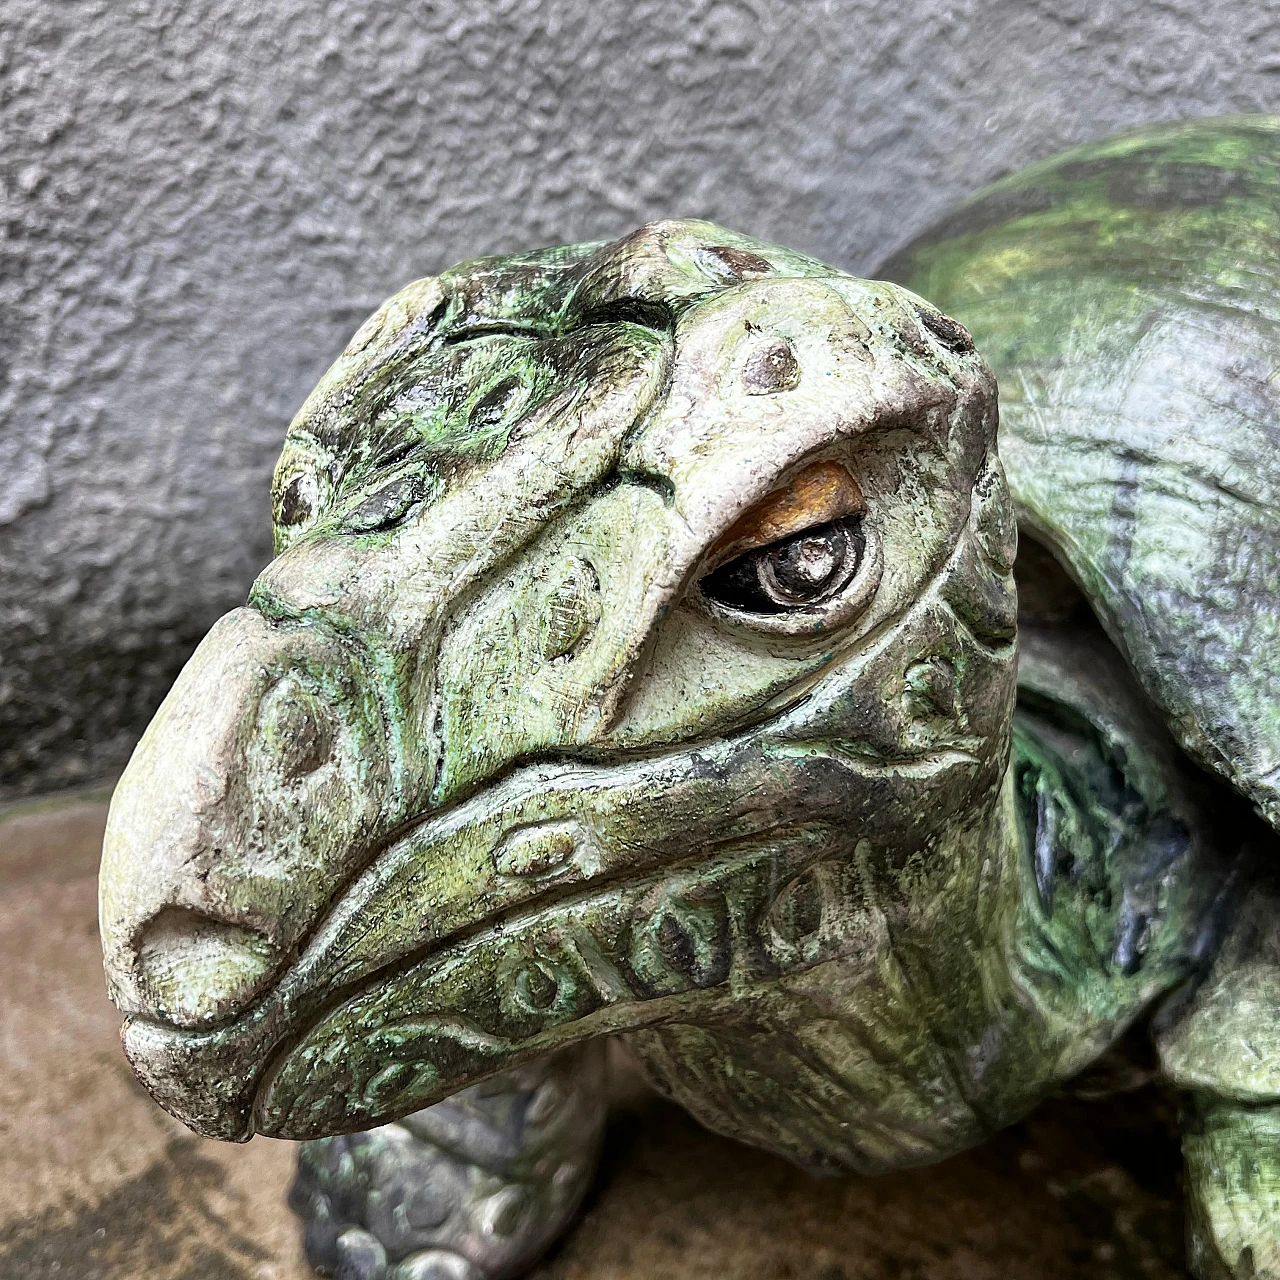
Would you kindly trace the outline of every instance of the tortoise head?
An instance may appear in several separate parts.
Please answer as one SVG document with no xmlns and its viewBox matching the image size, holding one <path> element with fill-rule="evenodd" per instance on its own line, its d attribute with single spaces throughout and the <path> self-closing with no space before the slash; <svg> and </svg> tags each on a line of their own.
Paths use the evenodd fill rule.
<svg viewBox="0 0 1280 1280">
<path fill-rule="evenodd" d="M 589 1035 L 727 1016 L 739 992 L 859 950 L 859 878 L 903 874 L 961 847 L 978 858 L 1006 765 L 1014 682 L 1013 526 L 997 454 L 994 380 L 962 328 L 898 286 L 863 281 L 703 222 L 660 222 L 616 242 L 471 263 L 403 290 L 366 323 L 292 423 L 274 483 L 277 558 L 199 646 L 138 746 L 113 800 L 102 865 L 101 920 L 108 978 L 132 1064 L 160 1103 L 197 1129 L 220 1137 L 311 1136 L 369 1126 L 436 1101 L 480 1077 Z"/>
</svg>

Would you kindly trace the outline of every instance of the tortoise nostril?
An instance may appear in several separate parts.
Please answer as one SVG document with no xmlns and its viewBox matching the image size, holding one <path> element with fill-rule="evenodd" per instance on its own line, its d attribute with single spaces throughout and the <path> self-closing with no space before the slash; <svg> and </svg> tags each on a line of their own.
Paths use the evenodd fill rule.
<svg viewBox="0 0 1280 1280">
<path fill-rule="evenodd" d="M 315 696 L 293 679 L 287 677 L 269 691 L 263 700 L 259 714 L 260 724 L 268 747 L 277 758 L 280 770 L 286 779 L 296 780 L 316 771 L 332 757 L 334 746 L 334 732 L 328 713 Z"/>
<path fill-rule="evenodd" d="M 212 919 L 190 909 L 170 907 L 155 915 L 143 928 L 137 948 L 140 975 L 139 992 L 149 1014 L 183 1028 L 205 1027 L 227 1019 L 244 1007 L 272 973 L 281 952 L 267 938 L 251 930 Z"/>
<path fill-rule="evenodd" d="M 304 715 L 299 717 L 293 733 L 289 740 L 287 752 L 282 762 L 284 770 L 289 776 L 297 778 L 315 771 L 328 760 L 331 754 L 332 744 L 327 728 L 310 715 Z"/>
</svg>

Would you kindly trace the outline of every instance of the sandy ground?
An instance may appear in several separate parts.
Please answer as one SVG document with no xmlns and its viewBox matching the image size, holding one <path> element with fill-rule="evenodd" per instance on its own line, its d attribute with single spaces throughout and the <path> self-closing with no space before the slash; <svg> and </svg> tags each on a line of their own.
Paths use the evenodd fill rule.
<svg viewBox="0 0 1280 1280">
<path fill-rule="evenodd" d="M 1178 1158 L 1169 1103 L 1149 1088 L 1098 1104 L 1060 1098 L 979 1150 L 932 1169 L 878 1179 L 813 1180 L 788 1165 L 717 1138 L 644 1090 L 622 1071 L 604 1166 L 577 1228 L 535 1274 L 537 1280 L 1097 1280 L 1183 1277 Z M 291 1145 L 260 1138 L 236 1147 L 193 1137 L 154 1106 L 133 1079 L 117 1044 L 118 1017 L 104 996 L 96 928 L 95 873 L 105 805 L 85 800 L 0 817 L 0 1279 L 85 1280 L 304 1280 L 309 1276 L 284 1196 L 292 1165 Z"/>
</svg>

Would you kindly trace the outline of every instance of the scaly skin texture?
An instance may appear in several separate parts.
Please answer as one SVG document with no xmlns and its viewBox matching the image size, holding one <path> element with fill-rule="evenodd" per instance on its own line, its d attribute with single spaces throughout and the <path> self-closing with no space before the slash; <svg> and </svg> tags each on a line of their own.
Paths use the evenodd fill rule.
<svg viewBox="0 0 1280 1280">
<path fill-rule="evenodd" d="M 314 1265 L 364 1277 L 381 1277 L 393 1268 L 398 1280 L 476 1280 L 487 1276 L 520 1274 L 536 1261 L 574 1213 L 593 1176 L 605 1119 L 603 1042 L 596 1041 L 472 1086 L 451 1099 L 391 1124 L 363 1133 L 303 1144 L 290 1203 L 306 1222 L 304 1245 Z"/>
<path fill-rule="evenodd" d="M 574 1211 L 594 1136 L 589 1087 L 568 1090 L 584 1121 L 545 1147 L 523 1120 L 533 1074 L 607 1034 L 622 1034 L 656 1083 L 708 1125 L 823 1172 L 874 1172 L 935 1160 L 984 1139 L 1094 1060 L 1170 991 L 1181 995 L 1165 1029 L 1175 1034 L 1234 912 L 1254 892 L 1248 811 L 1185 758 L 1077 591 L 1048 558 L 1028 571 L 1021 669 L 1016 665 L 1015 521 L 996 448 L 995 383 L 965 329 L 904 288 L 858 280 L 796 254 L 701 222 L 665 222 L 615 242 L 470 263 L 402 291 L 363 327 L 293 422 L 274 482 L 278 557 L 199 649 L 146 733 L 114 798 L 103 860 L 101 921 L 109 976 L 131 1062 L 162 1105 L 205 1134 L 310 1138 L 297 1193 L 316 1261 L 368 1279 L 516 1275 Z M 480 1083 L 494 1103 L 507 1169 L 494 1184 L 486 1137 L 416 1148 L 397 1129 L 337 1138 L 411 1113 L 405 1133 L 439 1134 L 447 1099 Z M 500 1240 L 468 1206 L 501 1198 L 530 1168 L 548 1209 L 511 1217 Z"/>
</svg>

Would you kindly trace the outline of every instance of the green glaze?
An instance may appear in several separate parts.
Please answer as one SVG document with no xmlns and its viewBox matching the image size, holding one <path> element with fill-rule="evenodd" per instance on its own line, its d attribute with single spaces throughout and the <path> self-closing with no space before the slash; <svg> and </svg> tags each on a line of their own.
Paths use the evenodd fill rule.
<svg viewBox="0 0 1280 1280">
<path fill-rule="evenodd" d="M 1071 151 L 994 184 L 947 217 L 883 268 L 966 324 L 996 373 L 1001 389 L 1001 451 L 1021 526 L 1053 551 L 1084 592 L 1185 751 L 1243 792 L 1272 827 L 1280 823 L 1280 266 L 1280 121 L 1261 116 L 1157 126 Z M 1227 938 L 1208 979 L 1162 1019 L 1158 1040 L 1165 1074 L 1191 1097 L 1186 1144 L 1192 1262 L 1198 1276 L 1280 1275 L 1280 1227 L 1276 1212 L 1276 1105 L 1280 1103 L 1280 957 L 1275 956 L 1275 899 L 1256 890 Z M 1236 839 L 1272 856 L 1273 834 L 1245 823 Z"/>
<path fill-rule="evenodd" d="M 1263 1050 L 1275 1041 L 1263 825 L 1205 763 L 1271 816 L 1270 524 L 1262 505 L 1272 460 L 1245 462 L 1271 424 L 1249 360 L 1262 360 L 1266 303 L 1244 306 L 1272 212 L 1258 194 L 1270 127 L 1231 124 L 1115 143 L 999 185 L 898 261 L 917 290 L 859 280 L 789 251 L 699 222 L 656 222 L 620 240 L 467 263 L 403 290 L 364 325 L 292 423 L 274 482 L 277 558 L 198 649 L 140 744 L 114 798 L 102 864 L 101 919 L 109 981 L 133 1066 L 162 1105 L 204 1134 L 318 1139 L 397 1119 L 438 1135 L 443 1098 L 497 1096 L 550 1067 L 572 1076 L 593 1038 L 621 1035 L 657 1085 L 709 1126 L 823 1172 L 877 1172 L 944 1158 L 1012 1122 L 1153 1014 L 1167 1073 L 1209 1117 L 1188 1142 L 1195 1266 L 1214 1278 L 1273 1257 L 1274 1214 L 1239 1210 L 1254 1173 L 1247 1146 L 1268 1130 L 1274 1070 L 1213 1049 L 1247 1025 Z M 310 1144 L 300 1201 L 360 1276 L 428 1275 L 438 1240 L 368 1223 L 338 1239 L 345 1147 Z M 991 360 L 1010 401 L 1002 444 L 1028 544 L 1013 575 L 1017 530 L 997 443 Z M 477 1275 L 517 1275 L 517 1250 L 491 1266 L 476 1234 L 450 1242 Z M 414 1141 L 395 1126 L 351 1139 L 354 1164 Z M 1211 313 L 1231 319 L 1203 368 L 1188 358 Z"/>
<path fill-rule="evenodd" d="M 1272 824 L 1280 823 L 1280 410 L 1276 355 L 1280 332 L 1280 180 L 1280 119 L 1242 117 L 1159 126 L 1071 151 L 1009 177 L 973 197 L 882 268 L 965 323 L 997 375 L 1001 397 L 1001 449 L 1021 524 L 1057 550 L 1189 752 L 1245 793 Z"/>
</svg>

